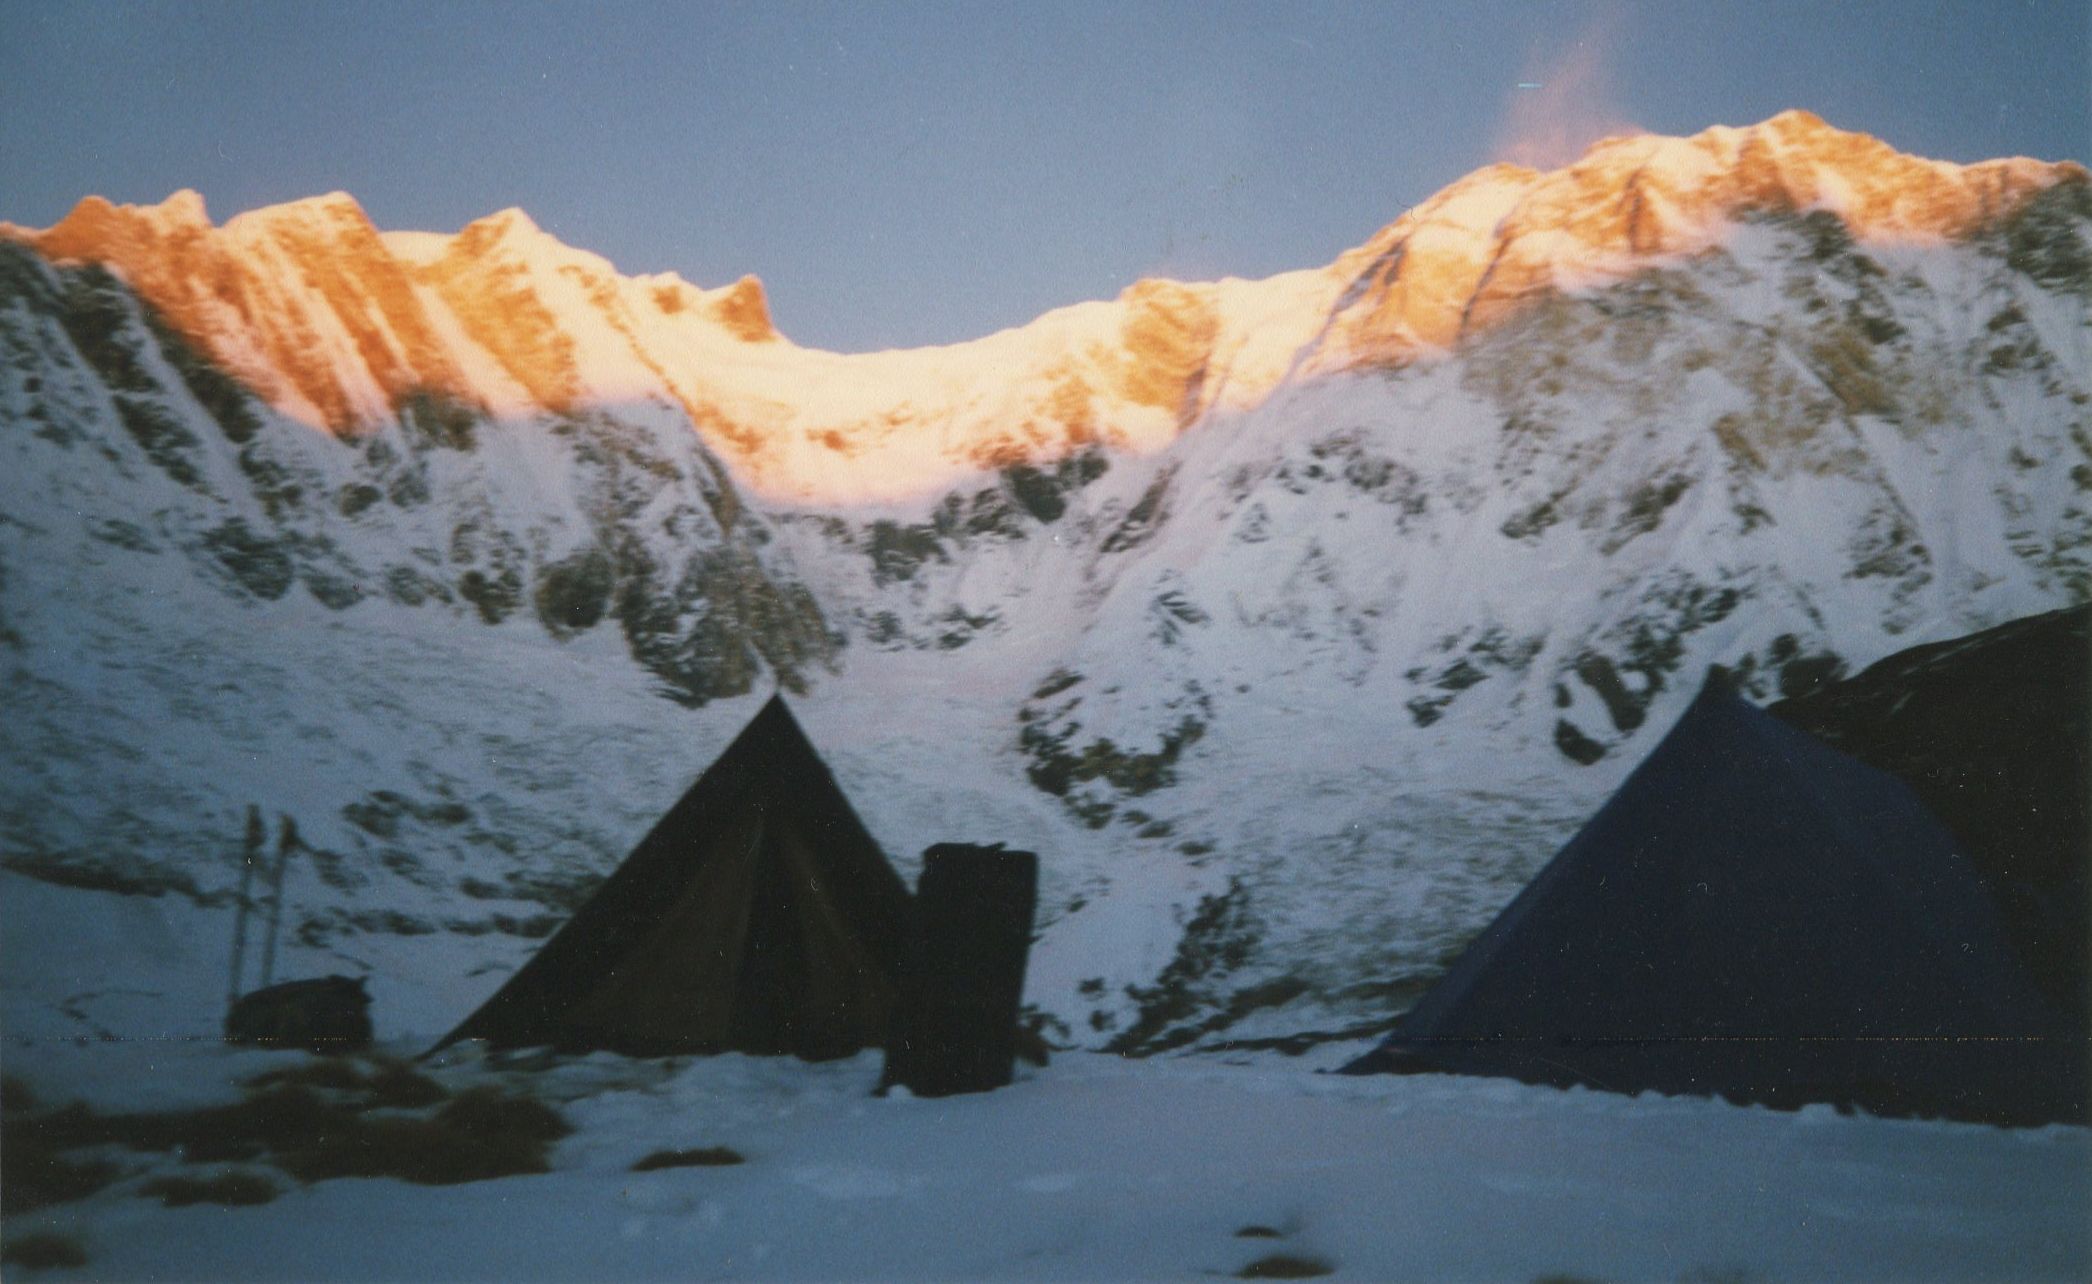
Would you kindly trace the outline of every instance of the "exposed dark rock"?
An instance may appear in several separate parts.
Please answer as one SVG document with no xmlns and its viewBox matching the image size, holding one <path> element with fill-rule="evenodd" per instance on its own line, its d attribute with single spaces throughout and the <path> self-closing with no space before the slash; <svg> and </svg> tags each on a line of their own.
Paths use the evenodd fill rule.
<svg viewBox="0 0 2092 1284">
<path fill-rule="evenodd" d="M 437 448 L 470 452 L 476 445 L 476 429 L 480 416 L 476 408 L 451 395 L 432 389 L 421 389 L 408 394 L 401 400 L 398 410 L 399 422 L 416 442 Z"/>
<path fill-rule="evenodd" d="M 240 446 L 252 440 L 261 429 L 261 419 L 252 396 L 243 385 L 200 352 L 148 307 L 143 315 L 161 353 L 177 373 L 190 394 L 207 413 L 228 441 Z"/>
<path fill-rule="evenodd" d="M 596 625 L 606 613 L 615 584 L 615 568 L 610 558 L 599 548 L 590 548 L 540 569 L 534 599 L 539 618 L 556 637 L 571 637 Z"/>
<path fill-rule="evenodd" d="M 203 543 L 225 570 L 250 594 L 268 600 L 280 599 L 294 583 L 294 562 L 280 540 L 255 532 L 242 519 L 234 518 L 205 533 Z"/>
<path fill-rule="evenodd" d="M 1616 729 L 1622 732 L 1632 732 L 1644 722 L 1646 698 L 1630 691 L 1620 677 L 1612 662 L 1604 656 L 1588 652 L 1578 657 L 1575 666 L 1575 673 L 1603 702 Z"/>
<path fill-rule="evenodd" d="M 1559 751 L 1579 765 L 1591 765 L 1603 757 L 1606 751 L 1604 747 L 1586 735 L 1574 724 L 1565 719 L 1558 719 L 1554 732 L 1554 741 Z"/>
<path fill-rule="evenodd" d="M 2034 196 L 2002 224 L 1997 234 L 2007 265 L 2038 283 L 2083 295 L 2092 295 L 2092 244 L 2088 244 L 2085 225 L 2092 217 L 2092 186 L 2082 176 L 2057 183 Z"/>
<path fill-rule="evenodd" d="M 1139 546 L 1151 538 L 1167 517 L 1168 509 L 1165 502 L 1174 473 L 1173 468 L 1165 468 L 1155 478 L 1100 547 L 1102 553 L 1123 552 Z"/>
<path fill-rule="evenodd" d="M 354 517 L 384 498 L 383 492 L 377 487 L 368 483 L 358 482 L 343 487 L 337 499 L 338 510 L 344 517 Z"/>
<path fill-rule="evenodd" d="M 876 583 L 884 585 L 913 579 L 919 566 L 930 560 L 942 562 L 950 560 L 933 528 L 917 525 L 905 525 L 883 520 L 872 524 L 867 533 L 866 550 L 873 564 L 873 578 Z"/>
</svg>

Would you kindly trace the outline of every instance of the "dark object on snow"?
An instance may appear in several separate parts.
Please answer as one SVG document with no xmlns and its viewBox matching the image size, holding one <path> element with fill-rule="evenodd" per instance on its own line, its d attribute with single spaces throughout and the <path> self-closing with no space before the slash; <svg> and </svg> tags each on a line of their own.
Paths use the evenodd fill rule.
<svg viewBox="0 0 2092 1284">
<path fill-rule="evenodd" d="M 728 1051 L 834 1058 L 886 1042 L 907 934 L 909 895 L 780 698 L 773 698 L 566 925 L 498 991 L 437 1046 L 479 1037 L 498 1047 L 550 1046 L 567 1051 L 604 1050 L 642 1056 Z"/>
<path fill-rule="evenodd" d="M 1956 837 L 1998 904 L 2008 935 L 2037 985 L 2074 1020 L 2080 1038 L 2092 1024 L 2092 815 L 2092 607 L 2078 607 L 2023 619 L 1967 637 L 1908 650 L 1882 660 L 1855 677 L 1771 706 L 1769 713 L 1904 781 Z"/>
<path fill-rule="evenodd" d="M 916 925 L 903 978 L 901 1003 L 880 1089 L 899 1085 L 922 1097 L 984 1091 L 1010 1084 L 1019 1042 L 1018 1018 L 1036 903 L 1038 860 L 1034 853 L 959 844 L 941 844 L 927 849 L 916 895 Z"/>
<path fill-rule="evenodd" d="M 2081 1053 L 2016 960 L 1976 873 L 1906 786 L 1747 705 L 1714 678 L 1645 762 L 1400 1022 L 1387 1042 L 1346 1070 L 1472 1073 L 1619 1091 L 1708 1094 L 1780 1106 L 1829 1101 L 1892 1114 L 1931 1114 L 2015 1124 L 2084 1118 Z"/>
<path fill-rule="evenodd" d="M 369 1011 L 371 1001 L 362 979 L 335 975 L 322 978 L 280 983 L 245 994 L 232 1005 L 225 1022 L 224 1035 L 226 1042 L 277 1048 L 298 1048 L 321 1053 L 345 1053 L 368 1048 L 373 1032 Z"/>
<path fill-rule="evenodd" d="M 745 1162 L 745 1157 L 731 1148 L 721 1146 L 674 1150 L 657 1150 L 643 1157 L 631 1166 L 632 1172 L 646 1172 L 679 1167 L 709 1167 L 738 1165 Z"/>
<path fill-rule="evenodd" d="M 1333 1274 L 1335 1267 L 1323 1259 L 1286 1253 L 1274 1253 L 1258 1259 L 1246 1265 L 1234 1274 L 1237 1279 L 1289 1279 L 1314 1278 Z"/>
<path fill-rule="evenodd" d="M 20 1266 L 25 1272 L 62 1268 L 74 1268 L 86 1265 L 89 1259 L 78 1238 L 70 1234 L 42 1231 L 10 1235 L 0 1247 L 0 1262 Z"/>
</svg>

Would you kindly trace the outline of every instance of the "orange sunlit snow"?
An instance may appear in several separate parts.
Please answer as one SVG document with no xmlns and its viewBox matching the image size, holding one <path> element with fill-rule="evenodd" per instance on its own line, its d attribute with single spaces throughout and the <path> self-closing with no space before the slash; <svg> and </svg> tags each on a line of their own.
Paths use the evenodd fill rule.
<svg viewBox="0 0 2092 1284">
<path fill-rule="evenodd" d="M 1968 236 L 2050 183 L 2085 180 L 2082 167 L 2017 159 L 1962 166 L 1905 156 L 1868 135 L 1838 131 L 1804 112 L 1788 112 L 1751 128 L 1716 127 L 1686 139 L 1640 135 L 1606 138 L 1553 172 L 1497 163 L 1446 188 L 1328 266 L 1252 281 L 1139 281 L 1114 299 L 1055 310 L 1024 326 L 948 347 L 847 355 L 797 347 L 779 332 L 755 277 L 707 291 L 671 275 L 623 277 L 603 258 L 560 244 L 516 209 L 478 220 L 454 235 L 380 232 L 343 193 L 245 213 L 213 228 L 197 195 L 183 191 L 157 207 L 117 207 L 92 196 L 48 231 L 0 227 L 55 259 L 103 262 L 129 281 L 168 327 L 286 415 L 328 432 L 353 436 L 406 413 L 581 416 L 594 407 L 656 404 L 687 419 L 757 493 L 781 502 L 882 502 L 940 490 L 968 471 L 1057 456 L 1096 439 L 1138 453 L 1159 450 L 1213 407 L 1253 407 L 1284 381 L 1426 358 L 1504 322 L 1539 297 L 1607 282 L 1667 259 L 1719 247 L 1741 214 L 1830 210 L 1864 243 L 1922 243 Z M 1599 72 L 1568 67 L 1569 91 Z"/>
</svg>

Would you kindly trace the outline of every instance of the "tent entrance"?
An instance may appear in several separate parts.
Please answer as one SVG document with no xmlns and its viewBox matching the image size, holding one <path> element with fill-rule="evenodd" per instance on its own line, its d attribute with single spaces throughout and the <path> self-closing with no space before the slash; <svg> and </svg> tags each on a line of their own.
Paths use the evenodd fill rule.
<svg viewBox="0 0 2092 1284">
<path fill-rule="evenodd" d="M 853 929 L 838 899 L 839 884 L 820 875 L 825 861 L 817 841 L 789 817 L 778 816 L 763 831 L 751 890 L 729 1044 L 742 1050 L 827 1059 L 882 1041 L 893 1006 L 895 984 L 863 937 Z"/>
</svg>

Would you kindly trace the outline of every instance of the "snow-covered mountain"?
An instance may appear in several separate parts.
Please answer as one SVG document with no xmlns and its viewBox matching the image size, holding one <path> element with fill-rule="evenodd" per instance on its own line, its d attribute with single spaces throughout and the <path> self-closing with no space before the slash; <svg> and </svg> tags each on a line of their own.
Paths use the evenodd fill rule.
<svg viewBox="0 0 2092 1284">
<path fill-rule="evenodd" d="M 147 209 L 89 200 L 44 232 L 0 225 L 0 857 L 19 879 L 228 903 L 250 805 L 292 837 L 291 968 L 374 970 L 381 1024 L 434 1033 L 486 994 L 707 763 L 775 683 L 789 691 L 876 835 L 903 864 L 933 840 L 1000 840 L 1041 850 L 1047 872 L 1031 997 L 1062 1039 L 1141 1049 L 1381 1020 L 1498 907 L 1667 724 L 1711 661 L 1769 698 L 1909 645 L 2092 597 L 2092 185 L 2077 164 L 1931 162 L 1792 112 L 1750 128 L 1608 140 L 1553 174 L 1494 165 L 1442 191 L 1328 266 L 1258 281 L 1148 282 L 963 346 L 853 356 L 799 349 L 780 333 L 753 278 L 707 291 L 670 276 L 627 277 L 508 211 L 449 235 L 380 232 L 340 194 L 210 222 L 193 193 Z M 211 1026 L 219 943 L 168 936 L 151 979 L 120 949 L 51 974 L 31 1024 L 108 1029 L 139 1019 Z"/>
</svg>

